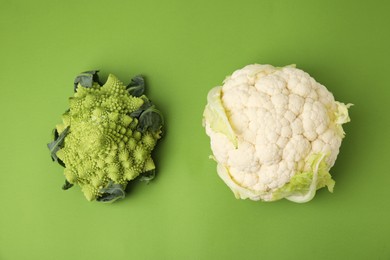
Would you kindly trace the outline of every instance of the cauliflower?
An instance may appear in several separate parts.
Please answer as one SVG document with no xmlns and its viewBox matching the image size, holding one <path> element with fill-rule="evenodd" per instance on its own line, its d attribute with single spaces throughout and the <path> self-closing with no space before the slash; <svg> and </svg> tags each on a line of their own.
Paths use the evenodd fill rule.
<svg viewBox="0 0 390 260">
<path fill-rule="evenodd" d="M 163 120 L 161 114 L 144 94 L 144 79 L 139 76 L 135 77 L 127 87 L 111 73 L 104 85 L 100 84 L 96 71 L 90 71 L 82 74 L 77 77 L 74 84 L 75 92 L 74 96 L 69 99 L 70 107 L 62 116 L 62 123 L 56 125 L 54 141 L 48 144 L 53 160 L 58 162 L 65 167 L 64 174 L 66 180 L 63 189 L 68 189 L 75 184 L 79 185 L 87 200 L 96 200 L 104 202 L 112 202 L 125 196 L 124 190 L 128 182 L 141 175 L 145 181 L 154 177 L 155 165 L 151 157 L 151 153 L 161 135 Z"/>
<path fill-rule="evenodd" d="M 309 201 L 315 196 L 316 190 L 325 187 L 332 193 L 335 183 L 329 172 L 330 168 L 334 165 L 344 134 L 342 124 L 350 121 L 348 109 L 352 104 L 345 104 L 335 101 L 333 95 L 324 86 L 317 82 L 307 73 L 292 65 L 279 68 L 269 65 L 252 64 L 236 71 L 223 82 L 223 86 L 215 87 L 209 91 L 203 117 L 203 125 L 211 141 L 212 157 L 217 163 L 217 172 L 221 178 L 235 194 L 236 198 L 267 201 L 273 201 L 285 198 L 291 201 L 301 203 Z"/>
</svg>

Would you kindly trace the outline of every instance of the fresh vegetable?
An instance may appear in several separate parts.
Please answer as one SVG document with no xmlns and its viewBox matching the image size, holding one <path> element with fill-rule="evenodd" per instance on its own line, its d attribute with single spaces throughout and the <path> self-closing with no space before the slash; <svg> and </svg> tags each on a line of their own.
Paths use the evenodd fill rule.
<svg viewBox="0 0 390 260">
<path fill-rule="evenodd" d="M 58 124 L 54 130 L 54 141 L 48 144 L 52 159 L 64 167 L 65 184 L 62 189 L 67 189 L 76 184 L 80 186 L 87 200 L 91 201 L 112 202 L 125 196 L 125 190 L 127 183 L 138 177 L 142 180 L 149 181 L 155 176 L 155 165 L 151 157 L 151 153 L 162 133 L 163 119 L 162 115 L 152 102 L 144 95 L 144 79 L 140 76 L 133 78 L 130 84 L 126 86 L 113 75 L 109 75 L 105 85 L 101 84 L 96 70 L 81 73 L 75 80 L 74 87 L 74 96 L 69 98 L 69 108 L 62 116 L 62 123 Z"/>
<path fill-rule="evenodd" d="M 224 81 L 223 85 L 211 89 L 208 95 L 203 117 L 203 124 L 207 134 L 211 140 L 212 157 L 217 163 L 217 172 L 222 179 L 230 188 L 237 198 L 254 200 L 273 201 L 285 198 L 292 201 L 301 203 L 309 201 L 315 196 L 316 190 L 326 186 L 332 193 L 335 183 L 329 172 L 336 160 L 341 142 L 345 134 L 341 125 L 350 121 L 348 109 L 352 104 L 345 104 L 335 101 L 333 95 L 324 86 L 317 82 L 308 74 L 293 65 L 279 68 L 269 65 L 253 64 L 236 71 Z"/>
</svg>

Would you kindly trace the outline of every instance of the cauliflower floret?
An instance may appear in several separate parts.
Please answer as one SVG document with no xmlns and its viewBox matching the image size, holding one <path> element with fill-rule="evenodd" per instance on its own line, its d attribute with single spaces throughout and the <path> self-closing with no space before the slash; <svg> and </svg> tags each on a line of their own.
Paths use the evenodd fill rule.
<svg viewBox="0 0 390 260">
<path fill-rule="evenodd" d="M 317 189 L 327 186 L 329 190 L 333 190 L 334 182 L 329 173 L 330 168 L 334 165 L 344 133 L 341 125 L 349 121 L 348 109 L 351 104 L 345 104 L 335 101 L 333 95 L 322 85 L 318 83 L 307 73 L 292 66 L 279 68 L 268 65 L 253 64 L 236 71 L 225 79 L 223 86 L 213 88 L 209 94 L 203 121 L 207 134 L 211 140 L 211 148 L 215 159 L 218 164 L 217 169 L 219 175 L 232 190 L 237 198 L 270 201 L 286 198 L 296 202 L 305 202 L 312 199 Z"/>
</svg>

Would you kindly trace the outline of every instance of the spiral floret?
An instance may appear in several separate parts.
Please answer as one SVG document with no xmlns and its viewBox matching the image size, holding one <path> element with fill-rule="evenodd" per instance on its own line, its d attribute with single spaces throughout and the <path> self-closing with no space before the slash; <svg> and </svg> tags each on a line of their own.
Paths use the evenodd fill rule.
<svg viewBox="0 0 390 260">
<path fill-rule="evenodd" d="M 149 171 L 154 171 L 155 166 L 150 154 L 158 141 L 161 137 L 162 119 L 158 126 L 140 125 L 139 118 L 148 107 L 154 106 L 145 95 L 133 96 L 126 86 L 114 76 L 110 74 L 106 83 L 101 87 L 98 82 L 93 82 L 90 87 L 86 87 L 79 83 L 76 88 L 74 96 L 70 98 L 70 108 L 62 117 L 62 123 L 56 126 L 56 130 L 59 136 L 67 129 L 67 133 L 63 141 L 63 145 L 55 154 L 65 167 L 64 174 L 67 183 L 80 186 L 87 200 L 91 201 L 99 198 L 103 201 L 114 201 L 119 188 L 121 195 L 128 182 Z"/>
</svg>

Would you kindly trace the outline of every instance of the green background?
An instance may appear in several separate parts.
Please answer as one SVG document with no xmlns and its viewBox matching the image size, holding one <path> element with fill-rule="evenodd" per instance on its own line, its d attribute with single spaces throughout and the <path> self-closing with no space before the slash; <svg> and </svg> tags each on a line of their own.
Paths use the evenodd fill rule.
<svg viewBox="0 0 390 260">
<path fill-rule="evenodd" d="M 390 63 L 389 2 L 376 0 L 366 1 L 213 1 L 207 0 L 175 1 L 14 1 L 0 0 L 0 126 L 0 260 L 27 259 L 324 259 L 390 259 L 390 207 L 389 170 L 390 126 L 388 117 L 390 92 L 388 81 Z M 285 200 L 271 203 L 236 200 L 232 193 L 217 175 L 215 162 L 209 160 L 210 146 L 201 124 L 207 92 L 235 70 L 252 63 L 265 63 L 282 66 L 294 63 L 328 88 L 339 101 L 356 104 L 350 111 L 352 122 L 345 126 L 346 135 L 337 162 L 331 172 L 336 182 L 334 194 L 321 189 L 310 203 L 296 204 Z M 51 131 L 68 105 L 67 98 L 72 95 L 73 79 L 80 71 L 99 69 L 103 78 L 112 72 L 127 83 L 136 74 L 146 75 L 148 95 L 164 114 L 166 121 L 166 135 L 155 152 L 159 176 L 150 184 L 138 183 L 132 186 L 126 199 L 111 205 L 87 202 L 78 187 L 62 192 L 63 177 L 61 167 L 51 162 L 46 143 L 50 141 Z"/>
</svg>

